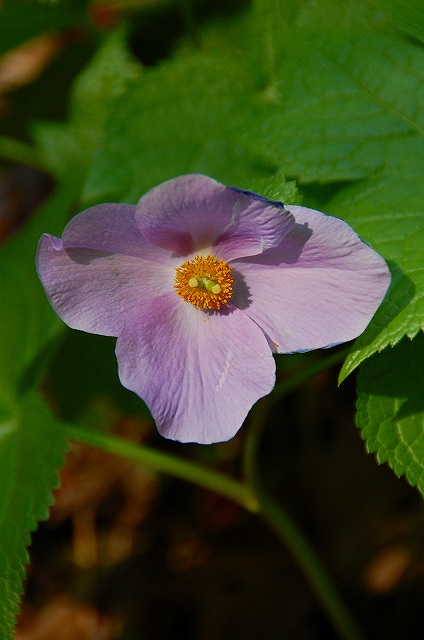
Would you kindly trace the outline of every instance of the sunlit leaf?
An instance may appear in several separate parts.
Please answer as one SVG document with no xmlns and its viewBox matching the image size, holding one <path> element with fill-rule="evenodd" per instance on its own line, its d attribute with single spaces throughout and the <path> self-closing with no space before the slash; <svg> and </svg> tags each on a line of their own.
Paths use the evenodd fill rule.
<svg viewBox="0 0 424 640">
<path fill-rule="evenodd" d="M 374 0 L 381 9 L 391 20 L 394 26 L 402 30 L 411 36 L 424 42 L 424 6 L 421 0 L 410 0 L 406 2 L 403 0 Z"/>
<path fill-rule="evenodd" d="M 407 147 L 416 137 L 423 138 L 424 116 L 419 106 L 424 100 L 424 51 L 418 46 L 375 33 L 328 30 L 322 33 L 300 29 L 291 31 L 286 46 L 287 55 L 281 59 L 279 76 L 257 98 L 255 107 L 237 130 L 237 140 L 265 160 L 278 164 L 286 175 L 295 176 L 303 182 L 352 180 L 368 177 L 390 162 L 391 142 L 402 140 Z"/>
<path fill-rule="evenodd" d="M 330 203 L 330 212 L 340 216 L 347 220 L 363 238 L 385 257 L 392 272 L 392 283 L 387 297 L 367 329 L 355 342 L 351 353 L 344 364 L 341 374 L 341 381 L 366 358 L 390 345 L 396 345 L 405 335 L 412 338 L 424 327 L 424 267 L 423 254 L 424 232 L 424 187 L 420 174 L 424 161 L 424 144 L 410 149 L 409 160 L 405 156 L 403 163 L 399 154 L 399 166 L 396 172 L 389 171 L 366 183 L 347 189 Z"/>
<path fill-rule="evenodd" d="M 240 60 L 235 60 L 208 54 L 198 54 L 165 64 L 157 69 L 146 71 L 140 82 L 115 105 L 115 111 L 109 120 L 107 132 L 102 145 L 98 148 L 85 190 L 85 198 L 90 201 L 113 200 L 134 202 L 149 188 L 167 179 L 183 173 L 200 172 L 234 183 L 246 176 L 250 177 L 264 172 L 264 165 L 258 162 L 256 168 L 243 150 L 228 138 L 228 129 L 240 116 L 252 91 L 252 79 Z"/>
</svg>

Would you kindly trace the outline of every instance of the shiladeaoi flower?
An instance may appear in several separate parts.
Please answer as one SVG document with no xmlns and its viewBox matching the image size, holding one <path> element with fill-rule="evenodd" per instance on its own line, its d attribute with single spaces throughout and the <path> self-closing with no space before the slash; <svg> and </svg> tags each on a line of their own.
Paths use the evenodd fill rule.
<svg viewBox="0 0 424 640">
<path fill-rule="evenodd" d="M 253 403 L 271 391 L 275 383 L 274 353 L 289 353 L 327 347 L 356 338 L 366 327 L 382 300 L 390 283 L 390 274 L 383 258 L 362 241 L 344 221 L 301 206 L 288 207 L 255 194 L 226 186 L 208 177 L 194 174 L 174 178 L 148 191 L 136 205 L 104 204 L 89 208 L 73 218 L 65 228 L 62 239 L 46 234 L 40 240 L 37 257 L 37 270 L 53 309 L 70 327 L 92 333 L 118 337 L 116 349 L 121 383 L 145 400 L 163 436 L 184 442 L 210 443 L 228 440 L 236 434 Z"/>
</svg>

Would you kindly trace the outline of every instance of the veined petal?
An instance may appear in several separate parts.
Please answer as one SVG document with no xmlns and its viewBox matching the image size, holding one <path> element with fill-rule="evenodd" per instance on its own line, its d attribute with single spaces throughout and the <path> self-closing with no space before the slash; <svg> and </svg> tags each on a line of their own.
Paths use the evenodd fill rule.
<svg viewBox="0 0 424 640">
<path fill-rule="evenodd" d="M 268 251 L 260 256 L 237 261 L 232 264 L 235 283 L 233 302 L 263 329 L 270 341 L 271 347 L 280 354 L 326 347 L 350 340 L 362 333 L 382 301 L 390 283 L 391 276 L 384 259 L 358 237 L 356 233 L 342 220 L 304 207 L 289 206 L 297 223 L 278 248 Z"/>
<path fill-rule="evenodd" d="M 172 293 L 148 301 L 127 324 L 122 335 L 118 338 L 116 351 L 119 365 L 119 373 L 122 384 L 142 397 L 149 407 L 161 434 L 168 438 L 185 442 L 196 442 L 204 444 L 228 440 L 238 431 L 251 407 L 258 399 L 271 391 L 275 382 L 275 365 L 266 339 L 261 330 L 246 316 L 235 308 L 209 314 L 186 303 Z"/>
<path fill-rule="evenodd" d="M 136 205 L 107 203 L 94 206 L 83 211 L 71 219 L 63 231 L 62 238 L 64 248 L 74 248 L 95 249 L 103 251 L 142 257 L 153 261 L 162 262 L 168 254 L 147 242 L 138 228 L 135 217 L 136 211 Z"/>
<path fill-rule="evenodd" d="M 146 242 L 134 222 L 135 207 L 126 205 L 101 205 L 87 210 L 72 219 L 65 229 L 62 240 L 46 234 L 40 239 L 36 260 L 38 273 L 51 304 L 56 313 L 72 328 L 103 335 L 118 336 L 129 314 L 149 299 L 172 289 L 175 274 L 173 258 L 166 252 Z"/>
<path fill-rule="evenodd" d="M 260 196 L 232 188 L 227 189 L 239 194 L 239 202 L 234 208 L 233 224 L 229 226 L 227 231 L 219 237 L 214 246 L 214 255 L 228 262 L 240 257 L 257 255 L 280 244 L 283 239 L 293 227 L 295 222 L 292 214 L 286 209 L 282 203 L 274 202 Z"/>
<path fill-rule="evenodd" d="M 217 181 L 202 175 L 190 174 L 170 180 L 148 191 L 140 200 L 137 206 L 136 220 L 141 231 L 147 240 L 181 256 L 185 256 L 213 248 L 213 254 L 226 261 L 244 256 L 256 255 L 267 249 L 278 245 L 294 224 L 293 216 L 285 210 L 283 205 L 241 190 L 226 187 Z"/>
</svg>

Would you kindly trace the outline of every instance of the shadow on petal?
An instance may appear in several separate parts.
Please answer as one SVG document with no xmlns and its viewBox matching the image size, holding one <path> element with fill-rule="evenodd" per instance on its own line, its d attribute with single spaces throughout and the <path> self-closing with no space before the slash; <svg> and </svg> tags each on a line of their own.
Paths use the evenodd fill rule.
<svg viewBox="0 0 424 640">
<path fill-rule="evenodd" d="M 306 244 L 313 234 L 313 229 L 310 228 L 308 222 L 301 224 L 296 222 L 293 227 L 278 246 L 274 248 L 266 250 L 261 254 L 240 259 L 240 262 L 248 262 L 256 264 L 261 264 L 269 266 L 277 266 L 281 264 L 296 264 L 300 258 Z"/>
<path fill-rule="evenodd" d="M 247 284 L 244 276 L 236 269 L 232 267 L 232 274 L 235 282 L 233 289 L 233 295 L 230 302 L 236 307 L 241 310 L 244 310 L 248 308 L 252 302 L 251 297 L 250 290 Z"/>
<path fill-rule="evenodd" d="M 302 224 L 295 223 L 292 229 L 284 239 L 282 244 L 274 251 L 278 251 L 278 263 L 295 264 L 299 259 L 305 245 L 312 236 L 313 232 L 307 222 Z"/>
<path fill-rule="evenodd" d="M 70 259 L 74 262 L 78 264 L 87 265 L 91 264 L 94 260 L 104 258 L 110 258 L 116 255 L 115 253 L 108 251 L 97 250 L 81 248 L 67 248 L 65 250 Z"/>
</svg>

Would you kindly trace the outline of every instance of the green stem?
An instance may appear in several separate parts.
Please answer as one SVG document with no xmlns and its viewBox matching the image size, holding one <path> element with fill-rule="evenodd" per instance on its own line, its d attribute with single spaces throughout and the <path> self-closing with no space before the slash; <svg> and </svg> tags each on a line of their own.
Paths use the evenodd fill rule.
<svg viewBox="0 0 424 640">
<path fill-rule="evenodd" d="M 257 512 L 258 504 L 255 495 L 247 485 L 239 481 L 174 455 L 155 450 L 149 447 L 134 444 L 117 437 L 98 431 L 94 431 L 71 425 L 65 425 L 66 432 L 69 439 L 78 441 L 147 466 L 157 471 L 198 485 L 224 496 L 250 512 Z"/>
<path fill-rule="evenodd" d="M 289 516 L 266 492 L 262 486 L 257 487 L 260 507 L 259 515 L 276 534 L 289 550 L 328 616 L 339 633 L 341 638 L 345 640 L 364 640 L 364 637 L 341 598 L 330 576 L 303 533 Z"/>
<path fill-rule="evenodd" d="M 279 384 L 271 395 L 261 400 L 255 407 L 246 443 L 244 458 L 244 470 L 246 484 L 178 457 L 128 442 L 114 436 L 69 425 L 65 426 L 68 438 L 72 440 L 76 440 L 145 465 L 158 471 L 196 484 L 226 497 L 247 510 L 258 514 L 288 548 L 333 624 L 343 640 L 363 640 L 363 636 L 342 600 L 331 578 L 306 538 L 291 518 L 269 494 L 263 484 L 257 466 L 257 456 L 263 429 L 267 421 L 272 405 L 297 386 L 326 369 L 341 361 L 350 350 L 349 348 L 334 354 Z"/>
<path fill-rule="evenodd" d="M 307 539 L 289 515 L 273 498 L 264 486 L 258 467 L 258 455 L 261 437 L 273 405 L 284 395 L 303 382 L 342 360 L 350 349 L 345 349 L 311 366 L 280 384 L 276 392 L 258 402 L 254 409 L 245 446 L 243 462 L 244 476 L 248 485 L 259 500 L 259 516 L 275 533 L 291 553 L 316 596 L 343 640 L 363 640 L 363 636 L 342 599 L 332 579 Z"/>
<path fill-rule="evenodd" d="M 293 390 L 311 378 L 343 361 L 351 349 L 350 345 L 317 362 L 277 384 L 269 396 L 262 398 L 252 410 L 252 418 L 244 451 L 243 464 L 244 476 L 248 481 L 248 485 L 254 483 L 256 478 L 255 473 L 257 452 L 264 427 L 267 421 L 271 409 L 273 405 L 278 403 L 281 399 Z"/>
<path fill-rule="evenodd" d="M 272 406 L 272 400 L 270 395 L 261 399 L 252 410 L 251 415 L 251 420 L 248 426 L 248 431 L 245 443 L 243 455 L 243 475 L 248 485 L 253 488 L 257 483 L 257 459 L 260 441 L 264 428 L 269 416 Z"/>
</svg>

